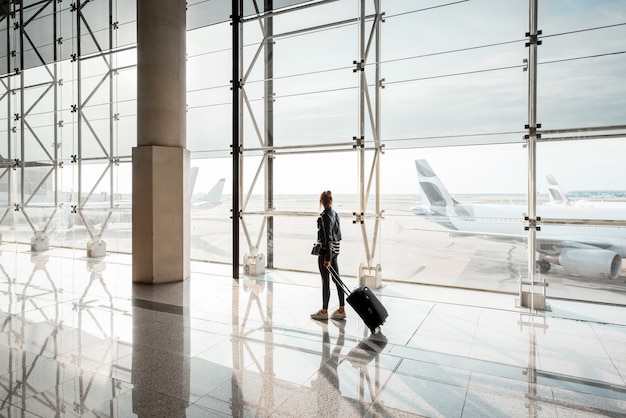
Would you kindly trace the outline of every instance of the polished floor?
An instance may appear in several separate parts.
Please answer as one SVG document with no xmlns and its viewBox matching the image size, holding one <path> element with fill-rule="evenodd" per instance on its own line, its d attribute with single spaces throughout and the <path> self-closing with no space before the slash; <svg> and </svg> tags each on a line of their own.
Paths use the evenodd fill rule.
<svg viewBox="0 0 626 418">
<path fill-rule="evenodd" d="M 101 260 L 88 260 L 77 252 L 57 249 L 34 255 L 25 247 L 4 245 L 0 254 L 0 416 L 5 417 L 267 417 L 567 417 L 626 416 L 626 308 L 550 299 L 550 310 L 532 314 L 516 306 L 514 295 L 388 283 L 376 291 L 390 313 L 380 333 L 372 335 L 349 306 L 347 321 L 313 321 L 308 315 L 320 307 L 319 277 L 307 274 L 271 270 L 261 277 L 229 278 L 229 266 L 192 262 L 192 278 L 177 284 L 153 286 L 131 284 L 130 256 L 112 254 Z M 357 280 L 347 277 L 346 282 L 353 288 Z M 333 290 L 331 308 L 337 305 Z"/>
</svg>

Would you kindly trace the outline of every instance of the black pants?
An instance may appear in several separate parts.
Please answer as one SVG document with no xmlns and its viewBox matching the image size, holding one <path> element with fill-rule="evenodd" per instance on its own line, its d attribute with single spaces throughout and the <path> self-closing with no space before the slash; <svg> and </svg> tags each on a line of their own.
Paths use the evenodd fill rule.
<svg viewBox="0 0 626 418">
<path fill-rule="evenodd" d="M 318 265 L 319 269 L 322 279 L 322 309 L 328 310 L 328 308 L 330 297 L 330 273 L 327 268 L 324 264 L 324 259 L 323 255 L 318 257 Z M 339 306 L 345 306 L 345 295 L 343 290 L 340 285 L 336 284 L 338 295 L 339 302 Z M 339 274 L 337 259 L 338 255 L 334 254 L 331 259 L 331 265 L 334 270 Z"/>
</svg>

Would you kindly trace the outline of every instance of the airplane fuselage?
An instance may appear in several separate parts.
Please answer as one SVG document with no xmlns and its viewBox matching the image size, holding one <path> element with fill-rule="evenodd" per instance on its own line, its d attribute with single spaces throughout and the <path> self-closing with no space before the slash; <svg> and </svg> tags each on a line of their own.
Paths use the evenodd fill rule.
<svg viewBox="0 0 626 418">
<path fill-rule="evenodd" d="M 522 239 L 528 235 L 524 228 L 526 226 L 525 217 L 528 212 L 528 207 L 520 205 L 481 204 L 458 204 L 445 207 L 445 214 L 441 212 L 444 208 L 436 208 L 434 212 L 447 217 L 447 227 L 453 230 L 463 231 L 467 236 L 467 232 L 474 232 L 478 235 L 490 235 L 496 240 L 498 235 L 507 236 L 518 236 Z M 591 245 L 616 252 L 626 258 L 626 227 L 597 226 L 592 224 L 578 225 L 542 225 L 539 220 L 540 229 L 537 233 L 537 238 L 548 240 L 558 237 L 558 241 L 570 241 L 584 245 Z M 565 223 L 567 219 L 605 220 L 625 220 L 626 210 L 617 208 L 538 206 L 536 213 L 538 218 L 563 219 Z"/>
</svg>

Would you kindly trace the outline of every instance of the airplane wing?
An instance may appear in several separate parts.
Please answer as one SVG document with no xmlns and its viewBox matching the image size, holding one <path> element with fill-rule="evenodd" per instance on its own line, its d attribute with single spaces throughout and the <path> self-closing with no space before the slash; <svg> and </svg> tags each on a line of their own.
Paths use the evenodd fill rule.
<svg viewBox="0 0 626 418">
<path fill-rule="evenodd" d="M 542 236 L 536 236 L 537 252 L 558 252 L 562 249 L 574 248 L 581 249 L 608 249 L 612 247 L 612 243 L 602 240 L 581 239 L 580 237 L 550 236 L 540 235 Z M 528 239 L 528 235 L 524 234 L 510 234 L 486 232 L 482 232 L 462 231 L 456 230 L 454 231 L 448 231 L 450 237 L 475 237 L 510 242 L 527 243 Z"/>
<path fill-rule="evenodd" d="M 565 235 L 561 236 L 556 236 L 546 235 L 540 232 L 536 237 L 536 241 L 539 247 L 538 251 L 541 252 L 541 248 L 545 248 L 550 247 L 555 250 L 562 248 L 588 248 L 609 249 L 614 245 L 606 240 L 598 239 L 590 239 L 589 237 L 569 236 Z M 442 231 L 433 229 L 403 226 L 402 229 L 437 232 L 446 232 L 451 238 L 474 237 L 502 241 L 523 243 L 527 243 L 528 239 L 528 235 L 524 233 L 518 234 L 503 233 L 483 231 L 477 232 L 478 231 L 453 230 L 447 229 Z"/>
</svg>

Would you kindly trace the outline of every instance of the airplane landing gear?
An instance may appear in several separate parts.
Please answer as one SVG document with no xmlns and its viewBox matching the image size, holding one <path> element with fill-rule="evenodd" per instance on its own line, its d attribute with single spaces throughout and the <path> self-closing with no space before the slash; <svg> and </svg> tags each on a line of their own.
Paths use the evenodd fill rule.
<svg viewBox="0 0 626 418">
<path fill-rule="evenodd" d="M 545 260 L 538 260 L 537 262 L 536 260 L 536 265 L 537 269 L 540 273 L 544 274 L 549 272 L 551 268 L 551 263 Z"/>
</svg>

